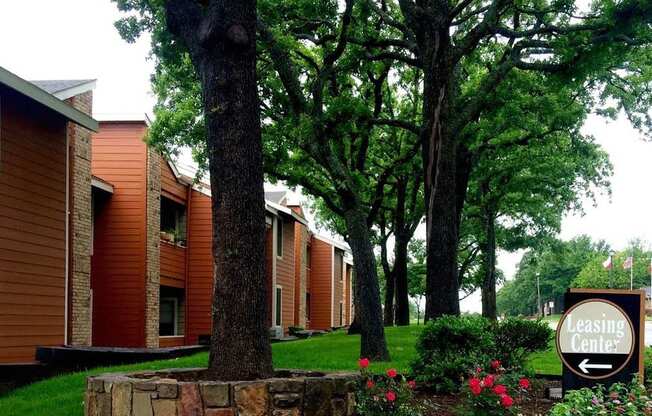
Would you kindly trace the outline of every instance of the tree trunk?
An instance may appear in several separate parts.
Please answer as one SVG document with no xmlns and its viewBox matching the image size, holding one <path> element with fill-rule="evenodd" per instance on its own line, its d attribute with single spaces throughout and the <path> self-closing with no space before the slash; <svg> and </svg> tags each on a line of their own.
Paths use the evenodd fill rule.
<svg viewBox="0 0 652 416">
<path fill-rule="evenodd" d="M 399 233 L 395 239 L 395 250 L 393 274 L 396 286 L 396 325 L 401 326 L 405 326 L 410 324 L 409 302 L 408 285 L 408 273 L 407 269 L 408 257 L 408 247 L 409 239 L 405 238 Z"/>
<path fill-rule="evenodd" d="M 212 315 L 213 322 L 208 371 L 210 379 L 227 380 L 249 380 L 270 377 L 273 372 L 270 340 L 266 323 L 267 301 L 265 270 L 265 223 L 261 134 L 256 75 L 256 2 L 252 0 L 238 2 L 216 1 L 203 8 L 195 2 L 176 0 L 166 2 L 166 16 L 170 32 L 182 38 L 188 48 L 201 82 L 204 112 L 206 120 L 207 140 L 212 199 L 213 253 L 215 264 Z"/>
<path fill-rule="evenodd" d="M 482 316 L 493 320 L 497 320 L 496 289 L 496 239 L 494 215 L 487 201 L 482 201 L 482 213 L 481 215 L 483 223 L 484 240 L 481 246 L 482 258 L 483 279 L 481 288 L 482 310 Z M 487 185 L 481 185 L 483 188 Z"/>
<path fill-rule="evenodd" d="M 385 238 L 381 244 L 381 262 L 385 276 L 385 287 L 384 308 L 383 312 L 384 316 L 383 320 L 385 326 L 394 326 L 395 310 L 394 306 L 395 292 L 395 287 L 396 281 L 393 273 L 388 261 L 387 250 L 387 239 Z"/>
<path fill-rule="evenodd" d="M 454 139 L 448 135 L 440 134 L 438 155 L 436 163 L 436 178 L 430 189 L 430 198 L 427 214 L 427 254 L 426 303 L 425 319 L 429 320 L 445 315 L 459 315 L 460 311 L 459 302 L 459 285 L 457 265 L 458 236 L 459 219 L 457 214 L 456 191 L 456 144 Z"/>
<path fill-rule="evenodd" d="M 445 315 L 459 315 L 459 285 L 457 271 L 457 256 L 458 224 L 457 216 L 456 183 L 457 145 L 454 134 L 447 131 L 454 73 L 451 52 L 451 41 L 448 25 L 443 25 L 437 20 L 432 23 L 421 42 L 422 60 L 426 65 L 424 72 L 424 93 L 423 112 L 425 127 L 422 131 L 424 175 L 425 180 L 426 214 L 427 273 L 426 280 L 426 307 L 424 319 L 428 320 Z M 443 8 L 437 11 L 444 17 L 448 12 Z"/>
<path fill-rule="evenodd" d="M 358 286 L 358 303 L 356 311 L 356 316 L 360 321 L 361 344 L 360 357 L 368 358 L 377 361 L 388 361 L 390 358 L 386 343 L 383 324 L 383 319 L 375 258 L 366 221 L 365 215 L 357 209 L 352 208 L 345 211 L 344 216 L 348 233 L 348 241 L 352 251 Z"/>
</svg>

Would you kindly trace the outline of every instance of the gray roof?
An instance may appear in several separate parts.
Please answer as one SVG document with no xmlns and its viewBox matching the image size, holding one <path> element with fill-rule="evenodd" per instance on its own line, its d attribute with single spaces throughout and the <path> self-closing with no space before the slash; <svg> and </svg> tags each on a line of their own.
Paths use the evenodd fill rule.
<svg viewBox="0 0 652 416">
<path fill-rule="evenodd" d="M 98 131 L 98 122 L 88 115 L 76 109 L 64 102 L 59 98 L 38 87 L 34 84 L 23 79 L 1 67 L 0 68 L 0 85 L 5 86 L 59 114 L 69 120 L 86 128 L 94 131 Z M 94 85 L 94 81 L 88 84 L 90 89 Z"/>
<path fill-rule="evenodd" d="M 283 205 L 284 200 L 286 196 L 286 191 L 272 191 L 270 192 L 265 192 L 265 199 L 273 202 L 280 205 Z"/>
<path fill-rule="evenodd" d="M 55 95 L 59 92 L 89 83 L 93 82 L 96 80 L 88 79 L 81 80 L 34 80 L 30 82 L 49 93 Z"/>
</svg>

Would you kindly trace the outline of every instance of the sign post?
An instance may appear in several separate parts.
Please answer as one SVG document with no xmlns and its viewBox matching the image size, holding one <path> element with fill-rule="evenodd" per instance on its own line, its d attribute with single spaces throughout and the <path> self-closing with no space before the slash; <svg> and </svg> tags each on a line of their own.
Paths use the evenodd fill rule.
<svg viewBox="0 0 652 416">
<path fill-rule="evenodd" d="M 599 383 L 607 385 L 617 382 L 629 382 L 634 374 L 643 375 L 643 362 L 645 323 L 645 295 L 643 291 L 599 289 L 570 289 L 565 296 L 565 312 L 557 327 L 557 350 L 563 364 L 563 391 L 592 386 Z"/>
</svg>

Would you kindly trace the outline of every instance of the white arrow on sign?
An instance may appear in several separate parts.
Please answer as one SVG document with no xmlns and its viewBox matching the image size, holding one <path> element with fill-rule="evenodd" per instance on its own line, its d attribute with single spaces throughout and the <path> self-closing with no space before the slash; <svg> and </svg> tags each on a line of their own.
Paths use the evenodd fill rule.
<svg viewBox="0 0 652 416">
<path fill-rule="evenodd" d="M 580 370 L 584 373 L 587 374 L 589 373 L 588 369 L 608 369 L 606 370 L 612 369 L 612 364 L 590 364 L 588 363 L 589 359 L 585 358 L 579 365 Z"/>
</svg>

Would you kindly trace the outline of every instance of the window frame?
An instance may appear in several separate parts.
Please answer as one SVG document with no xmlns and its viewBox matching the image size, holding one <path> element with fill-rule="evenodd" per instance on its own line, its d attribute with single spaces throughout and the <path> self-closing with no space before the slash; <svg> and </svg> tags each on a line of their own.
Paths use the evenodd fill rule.
<svg viewBox="0 0 652 416">
<path fill-rule="evenodd" d="M 276 221 L 276 257 L 278 258 L 282 258 L 283 256 L 283 251 L 284 247 L 283 240 L 283 221 L 281 217 L 279 216 Z"/>
<path fill-rule="evenodd" d="M 161 335 L 160 325 L 161 323 L 161 317 L 159 311 L 159 337 L 174 337 L 179 336 L 178 325 L 178 299 L 175 297 L 164 297 L 160 299 L 159 306 L 160 310 L 160 305 L 164 302 L 172 302 L 173 306 L 173 335 Z"/>
<path fill-rule="evenodd" d="M 275 314 L 274 319 L 274 323 L 276 327 L 282 327 L 282 303 L 283 287 L 279 285 L 276 285 L 275 291 L 276 298 L 276 302 L 274 314 Z"/>
</svg>

